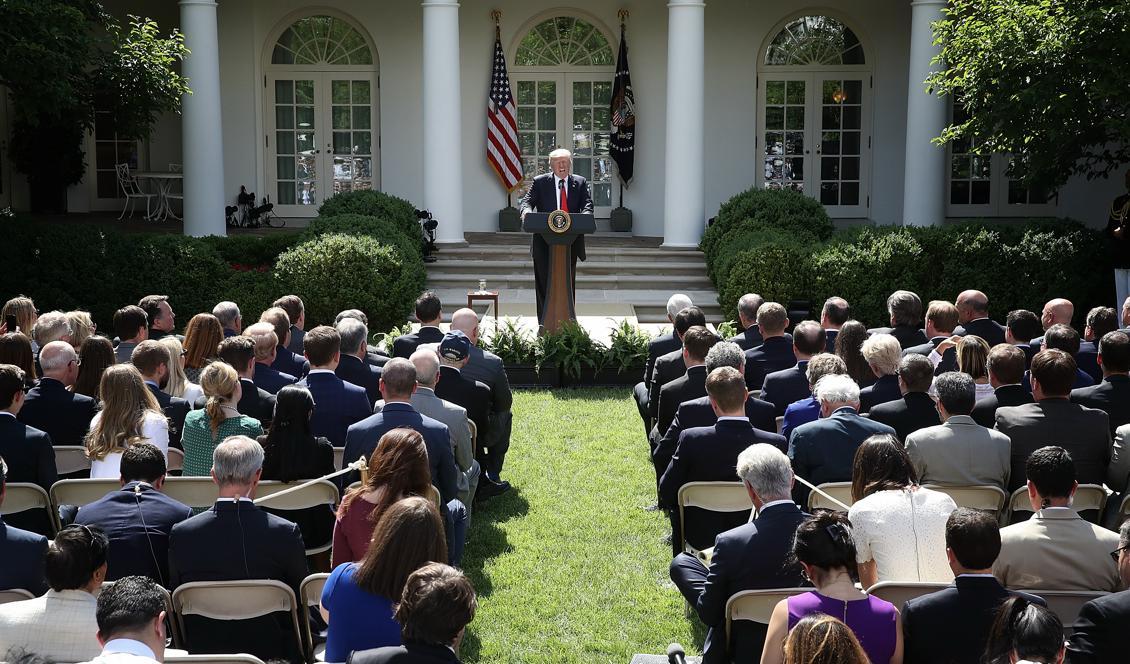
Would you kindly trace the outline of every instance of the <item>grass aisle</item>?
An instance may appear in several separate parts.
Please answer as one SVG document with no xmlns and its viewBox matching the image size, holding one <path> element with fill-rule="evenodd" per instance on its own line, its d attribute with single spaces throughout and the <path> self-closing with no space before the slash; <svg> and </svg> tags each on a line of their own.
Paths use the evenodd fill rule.
<svg viewBox="0 0 1130 664">
<path fill-rule="evenodd" d="M 671 640 L 689 646 L 694 640 L 691 624 L 683 617 L 681 598 L 667 577 L 670 549 L 661 539 L 669 529 L 665 516 L 640 509 L 654 501 L 654 472 L 647 460 L 641 424 L 628 388 L 515 392 L 512 441 L 504 474 L 516 489 L 476 507 L 463 565 L 479 593 L 479 610 L 460 651 L 465 662 L 605 662 L 627 664 L 634 652 L 663 653 Z"/>
</svg>

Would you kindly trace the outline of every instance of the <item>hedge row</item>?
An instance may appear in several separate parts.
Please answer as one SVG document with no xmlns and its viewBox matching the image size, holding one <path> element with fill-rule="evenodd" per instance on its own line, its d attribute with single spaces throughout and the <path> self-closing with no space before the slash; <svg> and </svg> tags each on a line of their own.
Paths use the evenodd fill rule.
<svg viewBox="0 0 1130 664">
<path fill-rule="evenodd" d="M 722 208 L 730 214 L 723 224 L 722 213 L 705 235 L 702 244 L 711 277 L 719 293 L 719 300 L 727 317 L 736 317 L 736 302 L 744 293 L 755 292 L 772 301 L 811 300 L 816 315 L 825 298 L 838 294 L 852 304 L 854 317 L 871 326 L 887 325 L 886 298 L 895 289 L 913 290 L 926 302 L 933 299 L 953 300 L 961 290 L 974 287 L 988 294 L 991 316 L 1000 321 L 1014 308 L 1038 310 L 1051 297 L 1066 297 L 1074 302 L 1080 322 L 1092 306 L 1110 306 L 1115 300 L 1108 244 L 1102 233 L 1070 220 L 1017 220 L 1006 223 L 975 221 L 936 227 L 860 227 L 832 233 L 824 210 L 812 210 L 812 201 L 792 192 L 760 190 L 741 193 Z M 804 230 L 804 215 L 809 215 L 810 230 Z M 735 219 L 734 213 L 753 215 Z"/>
<path fill-rule="evenodd" d="M 176 235 L 127 233 L 92 225 L 41 224 L 32 219 L 5 219 L 1 221 L 6 259 L 0 274 L 0 302 L 20 293 L 32 297 L 40 309 L 84 309 L 91 312 L 100 329 L 110 331 L 113 311 L 148 294 L 168 294 L 178 315 L 178 327 L 183 327 L 194 313 L 210 311 L 219 300 L 236 301 L 247 318 L 256 317 L 278 296 L 295 292 L 306 302 L 308 326 L 331 322 L 338 311 L 355 307 L 367 313 L 372 330 L 383 330 L 405 321 L 424 283 L 426 274 L 421 255 L 421 234 L 410 203 L 376 192 L 336 195 L 337 206 L 324 205 L 307 229 L 270 235 L 196 238 Z"/>
</svg>

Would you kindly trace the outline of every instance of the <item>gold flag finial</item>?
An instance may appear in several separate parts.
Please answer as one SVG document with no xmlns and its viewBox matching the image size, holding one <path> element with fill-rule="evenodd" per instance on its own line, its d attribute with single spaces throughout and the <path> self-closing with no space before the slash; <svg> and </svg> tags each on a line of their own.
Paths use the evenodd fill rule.
<svg viewBox="0 0 1130 664">
<path fill-rule="evenodd" d="M 621 8 L 617 14 L 619 18 L 622 26 L 626 21 L 629 16 L 629 10 Z"/>
</svg>

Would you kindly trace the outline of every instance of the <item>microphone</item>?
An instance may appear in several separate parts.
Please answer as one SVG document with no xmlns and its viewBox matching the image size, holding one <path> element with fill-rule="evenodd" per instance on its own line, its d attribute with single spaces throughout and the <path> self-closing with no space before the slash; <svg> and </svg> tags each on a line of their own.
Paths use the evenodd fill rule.
<svg viewBox="0 0 1130 664">
<path fill-rule="evenodd" d="M 678 643 L 671 643 L 667 648 L 666 653 L 669 664 L 686 664 L 685 652 L 683 647 Z"/>
</svg>

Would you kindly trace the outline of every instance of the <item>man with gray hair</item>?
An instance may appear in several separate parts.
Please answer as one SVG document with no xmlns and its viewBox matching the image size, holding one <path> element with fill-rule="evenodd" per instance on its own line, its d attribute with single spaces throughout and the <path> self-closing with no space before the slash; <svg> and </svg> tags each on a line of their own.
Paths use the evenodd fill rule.
<svg viewBox="0 0 1130 664">
<path fill-rule="evenodd" d="M 728 340 L 739 345 L 743 351 L 750 350 L 762 344 L 764 340 L 757 323 L 757 312 L 765 301 L 763 297 L 754 293 L 747 293 L 740 298 L 737 304 L 738 323 L 743 332 Z"/>
<path fill-rule="evenodd" d="M 68 390 L 74 383 L 78 373 L 79 363 L 78 357 L 73 347 L 65 341 L 51 341 L 40 350 L 42 377 L 37 386 L 30 390 L 18 415 L 19 421 L 49 434 L 54 445 L 78 446 L 82 445 L 92 419 L 97 411 L 97 405 L 91 397 Z"/>
<path fill-rule="evenodd" d="M 240 310 L 238 306 L 235 302 L 227 301 L 222 301 L 214 306 L 212 313 L 221 323 L 223 330 L 223 335 L 225 338 L 240 335 L 242 331 L 242 320 Z"/>
<path fill-rule="evenodd" d="M 169 539 L 170 590 L 188 582 L 259 579 L 270 579 L 285 583 L 299 596 L 299 588 L 308 571 L 301 531 L 294 523 L 264 511 L 253 502 L 262 471 L 264 451 L 257 441 L 245 436 L 231 436 L 214 449 L 211 475 L 218 488 L 219 497 L 212 508 L 174 526 Z M 274 614 L 253 619 L 237 621 L 213 620 L 197 616 L 184 616 L 187 631 L 194 635 L 192 646 L 202 652 L 246 652 L 261 658 L 300 660 L 303 653 L 294 652 L 295 638 L 287 621 Z"/>
<path fill-rule="evenodd" d="M 782 418 L 780 433 L 788 440 L 793 430 L 803 424 L 817 420 L 820 416 L 820 406 L 816 399 L 810 394 L 808 398 L 801 399 L 788 405 Z M 805 375 L 809 385 L 810 393 L 819 380 L 826 375 L 836 374 L 847 375 L 846 363 L 838 356 L 830 353 L 821 353 L 812 357 L 807 364 Z"/>
<path fill-rule="evenodd" d="M 870 385 L 861 389 L 860 396 L 861 406 L 860 413 L 868 413 L 873 406 L 902 398 L 899 386 L 898 369 L 902 352 L 898 339 L 892 334 L 877 333 L 869 336 L 862 344 L 861 352 L 877 380 Z"/>
<path fill-rule="evenodd" d="M 774 302 L 767 302 L 760 307 L 757 314 L 757 323 L 764 340 L 760 346 L 746 351 L 745 372 L 747 388 L 751 390 L 760 390 L 766 375 L 773 372 L 789 368 L 796 364 L 796 359 L 791 338 L 786 335 L 785 330 L 790 325 L 784 305 Z"/>
<path fill-rule="evenodd" d="M 1122 661 L 1125 656 L 1125 635 L 1130 628 L 1130 590 L 1124 590 L 1091 600 L 1083 605 L 1072 628 L 1073 632 L 1067 642 L 1067 661 L 1101 663 Z M 1120 527 L 1118 547 L 1112 554 L 1115 558 L 1123 588 L 1130 588 L 1130 520 Z"/>
<path fill-rule="evenodd" d="M 864 440 L 875 434 L 895 434 L 894 428 L 859 416 L 859 386 L 847 375 L 832 374 L 822 377 L 814 386 L 814 395 L 820 406 L 821 419 L 798 426 L 792 431 L 789 441 L 789 454 L 795 474 L 813 484 L 850 481 L 855 451 Z M 806 506 L 809 492 L 808 487 L 798 483 L 792 495 L 798 504 Z"/>
<path fill-rule="evenodd" d="M 363 359 L 369 364 L 378 368 L 382 367 L 390 358 L 389 354 L 383 351 L 379 348 L 367 342 L 366 349 L 366 355 Z M 349 318 L 353 318 L 368 326 L 368 319 L 365 313 L 358 309 L 348 309 L 340 312 L 336 315 L 334 322 L 335 327 L 344 319 Z"/>
<path fill-rule="evenodd" d="M 934 379 L 935 368 L 926 356 L 915 354 L 907 354 L 901 358 L 897 375 L 902 398 L 876 405 L 868 413 L 870 419 L 893 427 L 900 440 L 905 442 L 908 436 L 915 431 L 940 424 L 941 420 L 933 398 L 928 394 Z"/>
<path fill-rule="evenodd" d="M 905 349 L 927 343 L 926 334 L 920 329 L 923 319 L 923 307 L 922 302 L 918 295 L 910 291 L 902 290 L 897 290 L 888 297 L 887 306 L 891 327 L 871 328 L 870 333 L 885 333 L 893 335 L 899 342 L 902 349 Z"/>
<path fill-rule="evenodd" d="M 69 342 L 73 333 L 71 325 L 64 312 L 58 311 L 52 311 L 39 315 L 30 335 L 40 350 L 52 341 L 64 341 Z"/>
<path fill-rule="evenodd" d="M 1009 482 L 1011 445 L 1010 439 L 1004 433 L 978 425 L 970 415 L 975 403 L 975 387 L 972 377 L 962 372 L 946 372 L 934 379 L 934 386 L 939 398 L 936 407 L 943 424 L 920 429 L 905 437 L 906 449 L 921 483 L 953 486 L 992 485 L 1005 489 Z"/>
<path fill-rule="evenodd" d="M 757 661 L 764 644 L 766 625 L 747 621 L 733 621 L 729 645 L 725 633 L 725 608 L 728 599 L 739 591 L 802 586 L 807 585 L 798 565 L 787 563 L 797 527 L 807 517 L 789 497 L 794 480 L 788 457 L 772 445 L 760 443 L 750 446 L 737 457 L 737 474 L 743 483 L 757 515 L 755 520 L 718 535 L 707 567 L 699 556 L 679 552 L 670 565 L 671 579 L 708 628 L 704 646 L 703 663 L 731 661 L 727 656 L 728 647 L 733 661 Z"/>
<path fill-rule="evenodd" d="M 380 398 L 379 384 L 381 373 L 380 369 L 366 362 L 368 341 L 368 328 L 362 321 L 351 317 L 345 317 L 335 324 L 341 340 L 341 356 L 334 373 L 344 381 L 365 389 L 371 408 Z"/>
<path fill-rule="evenodd" d="M 645 432 L 649 432 L 651 427 L 651 418 L 649 414 L 649 393 L 655 363 L 657 358 L 682 348 L 682 340 L 672 328 L 671 332 L 662 334 L 652 339 L 648 345 L 648 353 L 643 381 L 634 387 L 634 397 L 640 414 L 645 426 Z M 684 309 L 693 306 L 691 299 L 683 294 L 674 294 L 669 299 L 666 306 L 667 318 L 674 328 L 676 316 Z"/>
</svg>

